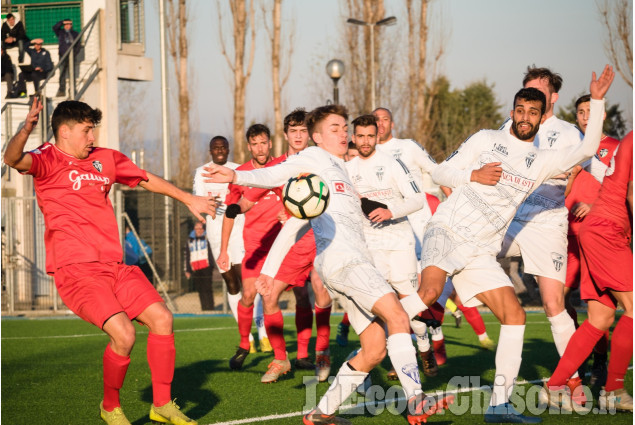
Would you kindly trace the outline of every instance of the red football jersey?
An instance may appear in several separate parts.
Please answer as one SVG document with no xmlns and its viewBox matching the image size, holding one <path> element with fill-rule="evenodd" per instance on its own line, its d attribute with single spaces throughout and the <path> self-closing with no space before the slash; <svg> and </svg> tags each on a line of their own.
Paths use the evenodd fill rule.
<svg viewBox="0 0 635 425">
<path fill-rule="evenodd" d="M 115 214 L 108 195 L 113 183 L 119 183 L 134 187 L 142 181 L 148 181 L 146 172 L 140 169 L 125 155 L 117 151 L 104 148 L 94 148 L 86 159 L 78 159 L 63 152 L 54 145 L 47 143 L 30 152 L 33 166 L 24 174 L 33 175 L 37 200 L 45 221 L 46 270 L 50 275 L 59 268 L 69 264 L 95 262 L 121 262 L 123 256 Z"/>
<path fill-rule="evenodd" d="M 251 209 L 245 213 L 245 222 L 243 232 L 243 239 L 253 241 L 268 239 L 274 240 L 282 225 L 277 217 L 282 208 L 281 193 L 280 188 L 270 189 L 261 189 L 229 184 L 229 192 L 225 201 L 227 205 L 237 203 L 242 197 L 255 203 Z M 252 159 L 236 168 L 239 170 L 251 170 L 255 169 Z M 265 166 L 266 167 L 278 164 L 286 159 L 286 154 L 280 157 L 271 159 Z"/>
<path fill-rule="evenodd" d="M 615 155 L 607 171 L 597 199 L 588 215 L 598 216 L 612 221 L 623 228 L 630 234 L 631 224 L 630 210 L 626 200 L 629 183 L 633 180 L 632 170 L 633 166 L 633 134 L 632 130 L 621 142 Z"/>
<path fill-rule="evenodd" d="M 572 185 L 571 190 L 565 201 L 565 206 L 570 210 L 575 205 L 580 202 L 593 204 L 597 198 L 601 185 L 590 173 L 582 170 L 577 175 Z M 598 159 L 608 166 L 619 143 L 619 140 L 607 136 L 601 140 L 596 156 Z M 579 228 L 584 221 L 577 218 L 569 212 L 569 229 L 568 233 L 571 235 L 577 235 L 579 232 Z"/>
<path fill-rule="evenodd" d="M 431 212 L 431 215 L 435 213 L 438 206 L 439 206 L 440 202 L 439 198 L 434 195 L 427 193 L 425 193 L 427 202 Z"/>
</svg>

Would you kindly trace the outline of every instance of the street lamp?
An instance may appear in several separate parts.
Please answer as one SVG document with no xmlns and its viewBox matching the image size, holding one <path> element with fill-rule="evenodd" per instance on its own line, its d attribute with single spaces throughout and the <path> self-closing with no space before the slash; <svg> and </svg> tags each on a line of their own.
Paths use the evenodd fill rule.
<svg viewBox="0 0 635 425">
<path fill-rule="evenodd" d="M 344 72 L 345 68 L 344 63 L 340 60 L 336 59 L 332 59 L 327 63 L 326 68 L 327 73 L 332 80 L 333 80 L 334 86 L 333 90 L 334 104 L 339 104 L 339 91 L 337 85 L 338 81 L 342 76 Z"/>
<path fill-rule="evenodd" d="M 371 55 L 371 109 L 374 110 L 376 106 L 375 105 L 375 71 L 374 48 L 374 26 L 387 26 L 394 25 L 397 21 L 396 17 L 392 16 L 380 20 L 373 23 L 369 23 L 361 20 L 350 18 L 347 21 L 347 23 L 363 26 L 369 26 L 371 33 L 370 39 L 371 47 L 370 45 Z"/>
</svg>

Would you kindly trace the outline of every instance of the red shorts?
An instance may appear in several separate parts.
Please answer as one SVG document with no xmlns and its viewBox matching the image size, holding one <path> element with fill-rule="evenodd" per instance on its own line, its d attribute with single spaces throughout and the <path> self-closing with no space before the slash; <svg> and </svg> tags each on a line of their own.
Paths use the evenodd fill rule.
<svg viewBox="0 0 635 425">
<path fill-rule="evenodd" d="M 313 264 L 316 254 L 316 248 L 314 236 L 311 230 L 295 243 L 286 256 L 275 278 L 275 279 L 285 283 L 291 286 L 303 286 L 308 279 L 313 268 Z"/>
<path fill-rule="evenodd" d="M 568 235 L 568 245 L 567 266 L 567 270 L 565 283 L 565 287 L 571 288 L 573 290 L 577 289 L 580 285 L 580 270 L 581 266 L 580 259 L 580 251 L 578 237 L 577 235 Z"/>
<path fill-rule="evenodd" d="M 611 221 L 597 216 L 587 216 L 580 230 L 581 278 L 581 300 L 596 300 L 611 308 L 616 308 L 616 301 L 610 291 L 628 292 L 633 290 L 633 256 L 630 246 L 630 236 L 622 227 Z"/>
<path fill-rule="evenodd" d="M 259 277 L 262 268 L 272 245 L 279 231 L 274 233 L 263 238 L 260 237 L 252 239 L 244 239 L 245 254 L 244 255 L 241 266 L 242 276 L 243 279 L 250 278 L 255 278 Z"/>
<path fill-rule="evenodd" d="M 54 274 L 55 284 L 62 300 L 68 308 L 84 320 L 101 328 L 109 318 L 118 313 L 125 312 L 130 320 L 134 319 L 152 304 L 164 302 L 160 295 L 138 267 L 117 263 L 106 263 L 92 262 L 72 264 L 59 268 Z"/>
</svg>

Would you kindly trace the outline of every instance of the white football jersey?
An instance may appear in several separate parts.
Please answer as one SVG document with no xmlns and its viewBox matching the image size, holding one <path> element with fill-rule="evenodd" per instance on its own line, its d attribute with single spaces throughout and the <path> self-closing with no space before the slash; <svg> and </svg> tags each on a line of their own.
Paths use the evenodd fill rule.
<svg viewBox="0 0 635 425">
<path fill-rule="evenodd" d="M 550 179 L 541 184 L 525 201 L 518 210 L 514 219 L 523 222 L 531 221 L 548 225 L 566 228 L 568 220 L 568 211 L 565 206 L 565 191 L 567 184 L 567 179 Z M 584 136 L 577 127 L 553 115 L 540 125 L 537 136 L 534 140 L 534 146 L 540 149 L 560 149 L 579 144 Z M 509 131 L 512 122 L 511 118 L 504 124 L 503 129 Z"/>
<path fill-rule="evenodd" d="M 584 142 L 556 150 L 539 149 L 531 143 L 521 141 L 510 134 L 509 130 L 483 130 L 470 137 L 443 163 L 438 165 L 431 176 L 439 184 L 455 188 L 448 200 L 440 204 L 435 214 L 428 223 L 428 229 L 441 226 L 451 231 L 458 243 L 462 240 L 473 244 L 494 255 L 500 250 L 501 242 L 507 228 L 523 201 L 546 180 L 564 172 L 581 162 L 593 156 L 599 145 L 604 105 L 603 100 L 591 100 L 592 112 Z M 498 183 L 493 186 L 470 182 L 471 171 L 491 162 L 501 162 L 503 173 Z"/>
<path fill-rule="evenodd" d="M 372 259 L 365 242 L 363 230 L 363 214 L 361 209 L 359 196 L 348 176 L 343 160 L 318 147 L 309 147 L 301 152 L 274 166 L 248 171 L 236 171 L 235 184 L 254 187 L 268 188 L 281 186 L 287 182 L 289 178 L 308 172 L 320 176 L 328 186 L 330 195 L 329 204 L 325 212 L 319 216 L 308 221 L 314 232 L 317 250 L 314 264 L 322 279 L 332 276 L 352 263 L 360 261 L 372 264 Z M 274 277 L 288 250 L 298 237 L 292 234 L 282 249 L 271 249 L 261 273 Z M 298 224 L 302 225 L 302 221 L 293 217 L 285 224 L 281 232 L 283 237 Z M 279 234 L 275 245 L 279 246 L 278 239 L 282 240 Z"/>
<path fill-rule="evenodd" d="M 401 250 L 408 249 L 408 244 L 414 250 L 414 236 L 406 215 L 422 208 L 426 201 L 425 196 L 415 182 L 412 175 L 404 163 L 386 154 L 376 151 L 370 158 L 357 157 L 346 163 L 348 174 L 357 192 L 363 197 L 385 204 L 392 214 L 393 218 L 380 223 L 373 223 L 369 218 L 363 219 L 365 239 L 370 250 Z"/>
</svg>

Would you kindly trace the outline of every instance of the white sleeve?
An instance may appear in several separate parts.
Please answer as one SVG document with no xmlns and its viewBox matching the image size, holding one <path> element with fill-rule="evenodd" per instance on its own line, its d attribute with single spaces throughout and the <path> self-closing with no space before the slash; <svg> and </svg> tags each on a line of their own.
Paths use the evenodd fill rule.
<svg viewBox="0 0 635 425">
<path fill-rule="evenodd" d="M 237 185 L 262 188 L 272 188 L 282 186 L 292 177 L 304 172 L 313 172 L 316 168 L 314 159 L 313 163 L 308 156 L 299 155 L 294 155 L 283 162 L 270 167 L 247 171 L 243 171 L 235 170 L 236 178 L 233 184 Z"/>
<path fill-rule="evenodd" d="M 411 140 L 413 145 L 411 151 L 414 162 L 417 166 L 424 173 L 432 173 L 437 166 L 436 162 L 426 150 L 425 148 L 413 140 Z"/>
<path fill-rule="evenodd" d="M 425 195 L 421 192 L 407 166 L 397 159 L 392 162 L 391 175 L 394 185 L 398 188 L 403 198 L 390 202 L 387 206 L 394 218 L 401 218 L 423 208 L 425 201 Z"/>
<path fill-rule="evenodd" d="M 562 149 L 556 150 L 552 156 L 552 163 L 549 172 L 549 177 L 553 177 L 565 172 L 573 167 L 594 156 L 599 146 L 601 140 L 604 108 L 604 100 L 591 99 L 590 106 L 590 116 L 587 127 L 582 143 Z"/>
<path fill-rule="evenodd" d="M 608 166 L 605 164 L 595 156 L 581 164 L 584 170 L 588 172 L 600 183 L 602 183 L 607 170 Z"/>
<path fill-rule="evenodd" d="M 480 153 L 479 146 L 482 145 L 482 138 L 486 137 L 484 131 L 480 131 L 470 137 L 453 153 L 443 162 L 437 165 L 431 175 L 435 183 L 447 187 L 454 188 L 469 183 L 471 180 L 472 168 Z"/>
<path fill-rule="evenodd" d="M 202 175 L 202 168 L 198 167 L 200 168 L 197 168 L 194 175 L 193 188 L 193 194 L 199 196 L 207 196 L 207 192 L 206 194 L 204 188 L 204 183 Z"/>
<path fill-rule="evenodd" d="M 260 273 L 271 277 L 275 277 L 284 259 L 292 246 L 304 236 L 311 227 L 309 221 L 291 217 L 284 225 L 279 233 L 269 251 L 265 262 Z"/>
</svg>

